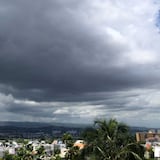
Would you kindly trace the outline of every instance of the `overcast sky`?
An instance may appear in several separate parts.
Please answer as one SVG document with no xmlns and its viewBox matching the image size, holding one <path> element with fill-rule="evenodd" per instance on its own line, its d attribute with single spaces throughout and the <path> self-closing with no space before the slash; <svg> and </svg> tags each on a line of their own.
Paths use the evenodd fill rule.
<svg viewBox="0 0 160 160">
<path fill-rule="evenodd" d="M 73 0 L 0 0 L 0 121 L 26 121 L 74 123 L 91 123 L 97 118 L 115 118 L 130 125 L 135 126 L 160 127 L 160 38 L 160 4 L 158 0 L 147 0 L 143 1 L 137 0 L 83 0 L 79 1 Z"/>
</svg>

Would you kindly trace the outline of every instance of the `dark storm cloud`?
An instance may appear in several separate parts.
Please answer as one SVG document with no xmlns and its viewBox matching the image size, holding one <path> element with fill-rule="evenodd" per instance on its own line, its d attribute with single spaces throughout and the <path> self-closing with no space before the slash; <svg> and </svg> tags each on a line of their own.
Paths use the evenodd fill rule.
<svg viewBox="0 0 160 160">
<path fill-rule="evenodd" d="M 25 121 L 40 121 L 47 122 L 45 121 L 51 122 L 54 116 L 52 112 L 56 110 L 60 107 L 56 104 L 46 103 L 40 103 L 32 101 L 24 100 L 16 100 L 12 97 L 10 97 L 11 100 L 9 101 L 8 95 L 7 97 L 0 95 L 0 97 L 1 99 L 5 97 L 7 100 L 8 98 L 9 103 L 7 104 L 8 103 L 4 101 L 2 104 L 4 106 L 0 105 L 0 109 L 1 113 L 4 113 L 3 117 L 5 117 L 4 120 L 8 120 Z"/>
<path fill-rule="evenodd" d="M 119 120 L 124 120 L 131 124 L 141 124 L 154 123 L 156 118 L 153 117 L 159 117 L 158 113 L 159 99 L 160 95 L 159 88 L 160 72 L 159 61 L 159 45 L 160 37 L 158 33 L 159 21 L 159 6 L 150 0 L 145 2 L 136 0 L 133 2 L 123 1 L 121 2 L 109 0 L 105 1 L 95 0 L 91 1 L 87 0 L 83 1 L 63 0 L 0 0 L 0 109 L 1 115 L 0 120 L 29 121 L 48 121 L 84 123 L 92 122 L 96 117 L 105 118 L 113 117 Z"/>
<path fill-rule="evenodd" d="M 1 21 L 0 30 L 0 81 L 2 85 L 11 86 L 12 90 L 7 90 L 16 96 L 32 99 L 42 100 L 55 98 L 56 99 L 63 99 L 63 97 L 68 97 L 64 99 L 73 99 L 73 95 L 79 97 L 84 95 L 89 92 L 96 92 L 126 89 L 132 87 L 144 86 L 148 81 L 152 83 L 152 78 L 148 79 L 144 83 L 145 73 L 142 76 L 143 68 L 135 71 L 135 66 L 121 67 L 122 68 L 116 67 L 116 63 L 122 60 L 123 52 L 128 52 L 129 50 L 127 46 L 117 43 L 111 43 L 109 35 L 100 32 L 99 27 L 89 23 L 91 21 L 85 17 L 87 17 L 87 8 L 84 7 L 85 3 L 80 2 L 76 3 L 71 0 L 64 2 L 58 0 L 52 1 L 48 0 L 44 1 L 40 0 L 36 1 L 15 0 L 14 2 L 10 0 L 6 1 L 0 0 L 0 17 Z"/>
<path fill-rule="evenodd" d="M 49 108 L 42 106 L 35 107 L 26 105 L 19 104 L 21 105 L 15 104 L 14 105 L 12 104 L 13 105 L 8 107 L 7 106 L 6 111 L 11 113 L 14 114 L 18 115 L 16 116 L 21 115 L 36 117 L 40 117 L 42 118 L 44 117 L 48 118 L 52 118 L 53 116 L 52 112 L 48 111 L 52 108 L 49 107 Z"/>
</svg>

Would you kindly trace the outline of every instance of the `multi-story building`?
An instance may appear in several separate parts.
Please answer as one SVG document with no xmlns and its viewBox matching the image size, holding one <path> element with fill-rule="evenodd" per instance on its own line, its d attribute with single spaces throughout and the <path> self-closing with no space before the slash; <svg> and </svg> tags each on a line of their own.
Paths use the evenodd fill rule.
<svg viewBox="0 0 160 160">
<path fill-rule="evenodd" d="M 151 141 L 149 140 L 154 141 L 156 140 L 159 141 L 160 133 L 158 129 L 157 132 L 154 130 L 150 130 L 147 132 L 136 132 L 136 138 L 137 142 L 145 142 L 148 141 L 146 140 Z"/>
</svg>

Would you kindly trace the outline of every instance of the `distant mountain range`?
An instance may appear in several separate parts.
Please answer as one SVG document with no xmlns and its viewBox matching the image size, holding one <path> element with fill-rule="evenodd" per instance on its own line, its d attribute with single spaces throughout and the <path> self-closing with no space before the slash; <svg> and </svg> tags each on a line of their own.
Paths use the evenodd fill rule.
<svg viewBox="0 0 160 160">
<path fill-rule="evenodd" d="M 33 128 L 46 127 L 53 126 L 51 127 L 55 126 L 64 127 L 83 128 L 89 127 L 92 125 L 87 124 L 89 125 L 84 124 L 80 124 L 66 123 L 46 123 L 42 122 L 44 123 L 40 122 L 22 122 L 6 121 L 1 121 L 0 123 L 0 127 L 5 126 L 21 127 L 29 128 Z"/>
<path fill-rule="evenodd" d="M 76 128 L 83 129 L 88 127 L 92 127 L 91 123 L 90 125 L 88 124 L 89 125 L 84 124 L 80 124 L 66 123 L 49 123 L 33 122 L 18 122 L 8 121 L 4 121 L 2 122 L 1 120 L 0 124 L 0 128 L 5 127 L 20 128 L 43 128 L 47 127 L 54 128 Z M 138 132 L 147 131 L 151 128 L 143 127 L 130 127 L 131 132 L 134 133 Z M 156 129 L 154 128 L 152 128 L 152 129 Z"/>
<path fill-rule="evenodd" d="M 62 123 L 50 123 L 32 122 L 21 122 L 1 121 L 0 124 L 0 138 L 12 137 L 31 138 L 46 136 L 53 137 L 53 136 L 57 137 L 61 137 L 65 132 L 73 134 L 74 137 L 79 137 L 84 130 L 89 127 L 93 127 L 93 125 L 80 124 Z M 136 132 L 148 131 L 151 128 L 141 127 L 130 127 L 130 131 L 134 136 Z"/>
<path fill-rule="evenodd" d="M 52 137 L 62 137 L 64 133 L 68 133 L 72 134 L 73 137 L 79 137 L 80 135 L 87 126 L 88 128 L 88 125 L 74 124 L 50 123 L 31 122 L 16 122 L 5 121 L 1 122 L 0 123 L 0 139 L 7 138 L 28 138 L 32 139 L 33 138 Z"/>
</svg>

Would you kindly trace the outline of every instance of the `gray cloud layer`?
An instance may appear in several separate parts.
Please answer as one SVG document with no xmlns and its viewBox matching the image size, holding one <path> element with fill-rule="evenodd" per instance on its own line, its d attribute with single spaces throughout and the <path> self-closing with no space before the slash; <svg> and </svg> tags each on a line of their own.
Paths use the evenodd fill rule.
<svg viewBox="0 0 160 160">
<path fill-rule="evenodd" d="M 36 101 L 40 103 L 46 102 L 50 103 L 54 101 L 70 103 L 76 102 L 77 112 L 70 114 L 72 107 L 65 109 L 63 114 L 57 114 L 57 108 L 63 108 L 66 104 L 58 106 L 42 106 L 38 109 L 31 106 L 14 103 L 10 103 L 6 108 L 6 112 L 11 113 L 26 114 L 32 117 L 36 115 L 40 119 L 44 117 L 49 118 L 53 116 L 53 118 L 61 117 L 60 120 L 76 116 L 80 118 L 79 108 L 84 109 L 79 103 L 88 102 L 97 113 L 100 116 L 104 116 L 98 111 L 102 110 L 106 114 L 111 112 L 139 110 L 144 109 L 144 104 L 137 103 L 129 106 L 131 102 L 141 95 L 135 92 L 130 98 L 130 92 L 136 89 L 155 89 L 159 88 L 159 57 L 157 53 L 159 49 L 159 44 L 155 42 L 159 39 L 158 32 L 155 32 L 156 28 L 156 21 L 151 23 L 152 15 L 148 16 L 147 7 L 152 5 L 152 0 L 148 1 L 144 8 L 134 8 L 129 12 L 124 12 L 123 5 L 116 2 L 108 1 L 104 2 L 96 0 L 92 2 L 86 1 L 77 2 L 70 0 L 65 1 L 57 0 L 52 1 L 48 0 L 45 1 L 41 0 L 36 1 L 26 0 L 0 0 L 0 84 L 0 90 L 4 97 L 9 94 L 13 96 L 13 99 L 29 100 Z M 112 97 L 122 91 L 126 91 L 125 96 L 126 100 L 116 97 L 113 102 Z M 152 14 L 158 13 L 154 5 L 151 8 Z M 131 9 L 132 3 L 127 3 L 126 8 Z M 104 106 L 96 111 L 97 105 Z M 141 25 L 140 20 L 147 20 Z M 153 35 L 150 40 L 145 37 L 149 37 Z M 144 15 L 139 11 L 144 10 Z M 91 119 L 97 116 L 95 115 Z"/>
</svg>

